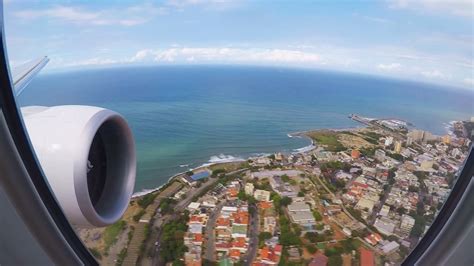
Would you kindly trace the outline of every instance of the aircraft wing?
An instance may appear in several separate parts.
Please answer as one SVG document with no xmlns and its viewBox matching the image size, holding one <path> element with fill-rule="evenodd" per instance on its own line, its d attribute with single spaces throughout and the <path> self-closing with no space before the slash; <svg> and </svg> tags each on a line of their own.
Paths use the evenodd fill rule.
<svg viewBox="0 0 474 266">
<path fill-rule="evenodd" d="M 22 92 L 30 82 L 35 75 L 49 62 L 49 58 L 45 56 L 46 57 L 39 58 L 18 66 L 11 69 L 11 75 L 13 80 L 14 92 L 17 97 Z"/>
</svg>

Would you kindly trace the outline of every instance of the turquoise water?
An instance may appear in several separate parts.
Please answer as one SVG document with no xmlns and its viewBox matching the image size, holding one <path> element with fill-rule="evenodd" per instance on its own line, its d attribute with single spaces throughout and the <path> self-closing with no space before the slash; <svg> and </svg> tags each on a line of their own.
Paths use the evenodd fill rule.
<svg viewBox="0 0 474 266">
<path fill-rule="evenodd" d="M 308 145 L 308 139 L 288 138 L 287 133 L 304 130 L 323 128 L 343 128 L 360 126 L 346 117 L 351 113 L 374 117 L 394 117 L 408 120 L 418 127 L 439 134 L 446 134 L 446 124 L 452 120 L 467 119 L 474 115 L 474 92 L 423 84 L 356 75 L 329 72 L 272 68 L 204 66 L 174 66 L 170 67 L 140 67 L 104 69 L 42 75 L 35 79 L 20 98 L 20 105 L 42 105 L 75 104 L 95 105 L 111 109 L 124 115 L 129 122 L 136 138 L 138 158 L 138 173 L 135 191 L 156 187 L 166 182 L 171 175 L 205 163 L 225 158 L 244 158 L 258 154 L 293 150 Z"/>
</svg>

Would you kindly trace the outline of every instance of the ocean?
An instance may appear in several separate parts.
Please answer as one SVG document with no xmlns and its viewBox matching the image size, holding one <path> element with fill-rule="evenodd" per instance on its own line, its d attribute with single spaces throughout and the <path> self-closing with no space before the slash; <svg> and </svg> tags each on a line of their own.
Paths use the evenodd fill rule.
<svg viewBox="0 0 474 266">
<path fill-rule="evenodd" d="M 162 186 L 172 175 L 209 162 L 216 162 L 282 151 L 291 152 L 310 144 L 309 140 L 302 138 L 290 138 L 287 134 L 297 131 L 327 128 L 346 128 L 362 126 L 348 118 L 349 114 L 354 113 L 370 117 L 406 119 L 417 127 L 440 135 L 445 134 L 448 123 L 453 120 L 469 119 L 474 113 L 474 91 L 470 91 L 419 83 L 352 74 L 323 71 L 267 67 L 227 66 L 157 66 L 153 67 L 123 67 L 42 74 L 35 79 L 19 98 L 20 106 L 74 104 L 99 106 L 119 112 L 128 120 L 136 140 L 138 160 L 138 170 L 135 192 Z"/>
</svg>

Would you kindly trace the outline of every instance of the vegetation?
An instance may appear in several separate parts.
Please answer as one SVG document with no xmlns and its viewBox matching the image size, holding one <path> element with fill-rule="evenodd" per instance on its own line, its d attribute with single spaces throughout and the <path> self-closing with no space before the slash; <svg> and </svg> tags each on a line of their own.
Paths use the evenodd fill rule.
<svg viewBox="0 0 474 266">
<path fill-rule="evenodd" d="M 316 210 L 313 210 L 313 215 L 316 221 L 322 221 L 323 219 L 322 215 Z"/>
<path fill-rule="evenodd" d="M 240 190 L 238 194 L 238 198 L 239 200 L 246 201 L 250 204 L 256 204 L 258 202 L 253 196 L 249 195 L 246 194 L 244 190 Z"/>
<path fill-rule="evenodd" d="M 404 161 L 404 157 L 402 155 L 395 153 L 387 152 L 386 150 L 386 155 L 398 161 L 404 162 L 402 161 Z"/>
<path fill-rule="evenodd" d="M 280 214 L 281 210 L 281 198 L 277 193 L 273 192 L 272 192 L 270 197 L 273 202 L 275 210 L 276 209 Z"/>
<path fill-rule="evenodd" d="M 188 215 L 185 213 L 179 217 L 163 225 L 162 230 L 162 236 L 160 240 L 160 257 L 167 263 L 171 262 L 174 263 L 178 263 L 180 258 L 181 258 L 187 250 L 187 248 L 184 244 L 184 235 L 187 230 Z"/>
<path fill-rule="evenodd" d="M 125 258 L 127 254 L 127 248 L 125 248 L 127 247 L 123 248 L 117 256 L 116 266 L 118 266 L 122 265 Z"/>
<path fill-rule="evenodd" d="M 258 235 L 259 241 L 259 246 L 263 246 L 264 242 L 269 239 L 272 238 L 272 234 L 269 232 L 260 232 L 259 237 Z"/>
<path fill-rule="evenodd" d="M 336 255 L 329 256 L 328 262 L 328 266 L 338 266 L 342 265 L 343 261 L 342 262 L 342 257 L 338 254 Z"/>
<path fill-rule="evenodd" d="M 320 168 L 323 172 L 331 171 L 342 170 L 348 172 L 349 172 L 351 167 L 352 167 L 351 164 L 339 161 L 328 161 L 330 162 L 323 163 Z"/>
<path fill-rule="evenodd" d="M 326 150 L 333 152 L 337 152 L 347 150 L 337 138 L 337 133 L 336 133 L 332 131 L 315 131 L 308 134 L 310 138 L 311 138 L 319 144 L 321 145 L 325 145 L 326 146 Z"/>
<path fill-rule="evenodd" d="M 347 210 L 353 217 L 362 222 L 364 222 L 364 219 L 363 221 L 361 211 L 350 207 L 348 207 Z"/>
<path fill-rule="evenodd" d="M 361 244 L 360 241 L 357 240 L 352 238 L 349 238 L 342 240 L 339 242 L 341 245 L 344 251 L 344 253 L 349 253 L 353 250 L 355 250 L 360 247 Z"/>
<path fill-rule="evenodd" d="M 222 168 L 220 168 L 212 171 L 212 175 L 210 176 L 215 177 L 216 177 L 221 174 L 225 174 L 226 172 L 226 170 Z"/>
<path fill-rule="evenodd" d="M 176 200 L 169 198 L 164 198 L 160 203 L 159 207 L 162 214 L 170 214 L 174 212 L 174 207 L 176 203 Z"/>
<path fill-rule="evenodd" d="M 294 233 L 291 229 L 290 222 L 284 215 L 280 215 L 280 229 L 281 233 L 280 238 L 280 243 L 284 246 L 300 245 L 301 241 L 298 235 Z"/>
<path fill-rule="evenodd" d="M 292 203 L 292 199 L 290 197 L 284 196 L 286 197 L 281 198 L 280 202 L 281 206 L 287 206 L 291 204 Z"/>
<path fill-rule="evenodd" d="M 95 257 L 95 258 L 100 260 L 102 257 L 102 256 L 98 249 L 96 248 L 89 248 L 90 253 Z"/>
<path fill-rule="evenodd" d="M 305 238 L 307 239 L 312 243 L 322 242 L 325 241 L 325 236 L 323 234 L 319 234 L 315 232 L 308 232 L 305 234 Z"/>
<path fill-rule="evenodd" d="M 318 249 L 317 248 L 314 244 L 307 244 L 306 247 L 307 251 L 312 254 L 316 253 Z"/>
<path fill-rule="evenodd" d="M 281 180 L 284 182 L 289 182 L 290 180 L 289 176 L 285 174 L 281 176 Z"/>
<path fill-rule="evenodd" d="M 136 214 L 133 216 L 133 220 L 136 222 L 138 222 L 140 219 L 146 212 L 144 209 L 140 209 L 140 211 Z"/>
<path fill-rule="evenodd" d="M 140 198 L 137 203 L 140 207 L 144 208 L 144 209 L 154 201 L 158 194 L 159 193 L 149 193 Z"/>
<path fill-rule="evenodd" d="M 105 251 L 108 251 L 111 245 L 112 245 L 116 242 L 117 238 L 117 237 L 124 229 L 126 225 L 126 223 L 123 219 L 109 226 L 105 229 L 103 234 L 103 238 L 105 245 Z"/>
<path fill-rule="evenodd" d="M 377 140 L 381 138 L 382 137 L 384 136 L 382 135 L 372 131 L 368 131 L 366 132 L 365 133 L 366 136 Z"/>
</svg>

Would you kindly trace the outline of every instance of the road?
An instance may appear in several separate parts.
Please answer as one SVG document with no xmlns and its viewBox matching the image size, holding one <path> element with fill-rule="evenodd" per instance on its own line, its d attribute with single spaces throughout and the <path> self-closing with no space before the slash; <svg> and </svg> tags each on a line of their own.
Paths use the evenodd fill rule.
<svg viewBox="0 0 474 266">
<path fill-rule="evenodd" d="M 247 251 L 243 258 L 244 264 L 245 265 L 251 265 L 255 258 L 256 258 L 258 247 L 259 223 L 259 219 L 257 206 L 255 204 L 251 204 L 250 206 L 249 204 L 249 213 L 250 215 L 248 233 L 249 231 L 249 246 Z"/>
<path fill-rule="evenodd" d="M 382 197 L 379 201 L 374 207 L 370 216 L 368 217 L 367 222 L 368 224 L 373 225 L 377 216 L 377 215 L 380 211 L 388 198 L 389 194 L 390 194 L 391 188 L 393 186 L 389 186 L 389 188 L 386 192 L 385 190 L 384 193 Z"/>
<path fill-rule="evenodd" d="M 188 191 L 187 197 L 176 204 L 174 214 L 173 216 L 164 216 L 169 218 L 158 217 L 158 211 L 155 217 L 155 227 L 159 222 L 159 229 L 161 229 L 161 226 L 166 223 L 171 219 L 176 218 L 178 214 L 185 210 L 186 207 L 192 202 L 193 198 L 201 193 L 217 182 L 220 178 L 214 178 L 210 177 L 207 181 L 202 184 L 199 188 L 193 189 L 189 192 Z M 159 244 L 155 249 L 152 261 L 152 266 L 159 265 L 164 265 L 165 263 L 160 260 Z M 159 230 L 158 236 L 154 238 L 150 237 L 148 241 L 153 241 L 151 243 L 160 242 L 161 231 Z M 241 169 L 227 173 L 225 176 L 231 175 L 242 172 L 248 170 L 248 168 L 243 168 L 245 169 Z M 163 219 L 160 221 L 158 220 Z"/>
<path fill-rule="evenodd" d="M 209 261 L 215 261 L 215 234 L 214 230 L 217 218 L 225 202 L 220 202 L 209 216 L 205 230 L 204 235 L 206 239 L 206 247 L 205 251 L 204 258 L 205 259 Z"/>
</svg>

